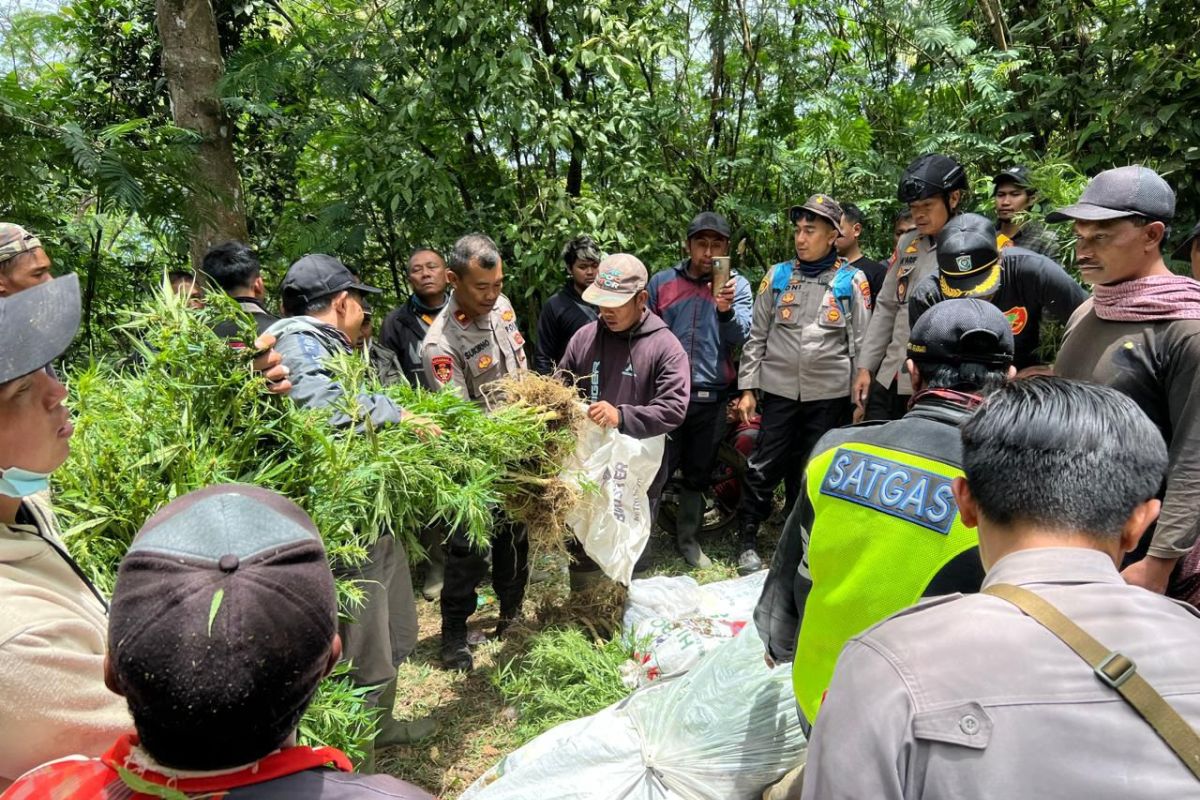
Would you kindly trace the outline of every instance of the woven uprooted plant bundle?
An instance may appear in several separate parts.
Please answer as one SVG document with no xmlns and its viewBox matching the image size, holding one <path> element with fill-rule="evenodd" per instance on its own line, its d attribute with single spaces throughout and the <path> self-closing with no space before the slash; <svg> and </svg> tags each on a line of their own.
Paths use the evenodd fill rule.
<svg viewBox="0 0 1200 800">
<path fill-rule="evenodd" d="M 171 292 L 162 292 L 123 327 L 130 335 L 132 354 L 66 370 L 76 427 L 70 460 L 54 476 L 54 503 L 64 523 L 70 550 L 101 587 L 110 591 L 118 563 L 144 520 L 175 497 L 213 483 L 242 482 L 273 489 L 301 504 L 320 529 L 332 563 L 356 563 L 381 531 L 394 531 L 413 554 L 421 552 L 416 538 L 423 527 L 437 521 L 466 530 L 473 542 L 485 544 L 497 509 L 528 523 L 538 549 L 558 548 L 568 532 L 563 520 L 575 498 L 558 477 L 563 459 L 572 452 L 581 415 L 574 390 L 535 375 L 507 381 L 487 412 L 449 392 L 431 393 L 400 385 L 381 390 L 368 376 L 361 360 L 347 356 L 333 365 L 348 397 L 339 409 L 305 410 L 265 393 L 263 381 L 249 370 L 249 351 L 234 351 L 211 330 L 217 319 L 237 317 L 245 326 L 244 341 L 254 339 L 249 320 L 225 297 L 214 298 L 204 311 L 189 310 Z M 359 391 L 384 391 L 409 411 L 432 419 L 444 433 L 424 440 L 410 424 L 370 427 L 356 401 Z M 352 726 L 361 734 L 362 720 L 349 713 L 320 724 L 307 717 L 311 738 L 353 747 L 342 734 Z M 343 609 L 359 601 L 362 592 L 350 582 L 338 581 Z M 332 413 L 349 414 L 351 425 L 331 426 Z"/>
</svg>

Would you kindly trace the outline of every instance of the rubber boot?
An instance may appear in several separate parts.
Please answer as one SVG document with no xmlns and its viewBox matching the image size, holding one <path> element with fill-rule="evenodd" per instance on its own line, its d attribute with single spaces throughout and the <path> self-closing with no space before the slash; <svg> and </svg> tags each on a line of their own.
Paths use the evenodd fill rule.
<svg viewBox="0 0 1200 800">
<path fill-rule="evenodd" d="M 676 545 L 680 553 L 692 568 L 706 568 L 711 566 L 711 561 L 701 550 L 697 537 L 702 521 L 704 503 L 702 494 L 698 491 L 690 489 L 684 489 L 679 492 L 678 509 L 676 523 Z"/>
<path fill-rule="evenodd" d="M 397 693 L 397 681 L 393 680 L 386 685 L 378 701 L 378 707 L 381 712 L 378 731 L 374 740 L 374 748 L 410 744 L 424 740 L 437 732 L 438 726 L 430 716 L 406 722 L 396 720 L 393 714 Z"/>
<path fill-rule="evenodd" d="M 466 629 L 449 631 L 443 629 L 440 655 L 443 668 L 449 670 L 472 671 L 474 666 L 473 660 L 467 638 Z"/>
<path fill-rule="evenodd" d="M 737 567 L 738 575 L 745 576 L 753 573 L 762 569 L 762 562 L 756 551 L 758 526 L 754 523 L 743 523 L 741 530 L 741 544 Z"/>
</svg>

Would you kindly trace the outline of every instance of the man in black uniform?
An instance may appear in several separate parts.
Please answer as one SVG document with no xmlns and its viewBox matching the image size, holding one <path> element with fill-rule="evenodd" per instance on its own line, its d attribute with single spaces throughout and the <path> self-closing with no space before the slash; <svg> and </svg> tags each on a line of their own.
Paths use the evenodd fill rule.
<svg viewBox="0 0 1200 800">
<path fill-rule="evenodd" d="M 407 272 L 411 293 L 406 302 L 389 312 L 380 327 L 379 340 L 387 349 L 396 354 L 406 379 L 414 386 L 423 384 L 423 364 L 421 354 L 421 344 L 430 326 L 445 305 L 448 294 L 448 281 L 446 265 L 440 253 L 430 247 L 418 247 L 409 255 Z"/>
<path fill-rule="evenodd" d="M 601 256 L 596 243 L 588 235 L 579 235 L 566 244 L 561 255 L 566 267 L 567 277 L 565 285 L 548 300 L 542 310 L 538 320 L 534 360 L 534 371 L 547 376 L 554 373 L 557 363 L 561 360 L 572 337 L 578 330 L 597 319 L 598 309 L 584 300 L 582 295 L 595 281 Z"/>
<path fill-rule="evenodd" d="M 1012 328 L 1015 342 L 1014 364 L 1019 370 L 1053 360 L 1039 357 L 1040 326 L 1043 315 L 1064 324 L 1087 297 L 1086 292 L 1061 266 L 1047 257 L 1016 246 L 997 251 L 995 232 L 989 220 L 977 214 L 962 214 L 949 221 L 939 234 L 937 242 L 938 273 L 925 279 L 913 290 L 909 302 L 909 318 L 913 323 L 935 303 L 952 298 L 977 298 L 987 300 L 1004 312 Z"/>
<path fill-rule="evenodd" d="M 1028 167 L 1018 165 L 997 174 L 993 179 L 993 197 L 995 201 L 999 233 L 997 241 L 1001 248 L 1011 245 L 1030 250 L 1058 261 L 1062 252 L 1055 238 L 1040 222 L 1030 218 L 1029 214 L 1036 201 L 1036 191 Z"/>
<path fill-rule="evenodd" d="M 843 215 L 839 228 L 839 235 L 835 243 L 839 256 L 847 260 L 853 268 L 860 270 L 866 275 L 870 291 L 868 307 L 873 307 L 873 301 L 880 291 L 887 272 L 887 264 L 867 258 L 862 252 L 859 243 L 863 230 L 864 215 L 859 207 L 852 203 L 841 204 Z"/>
<path fill-rule="evenodd" d="M 213 283 L 237 301 L 242 310 L 254 318 L 257 330 L 260 335 L 279 318 L 267 310 L 263 302 L 266 296 L 265 286 L 261 275 L 261 266 L 253 250 L 242 242 L 230 241 L 210 249 L 203 258 L 202 271 Z M 231 340 L 231 345 L 236 348 L 244 347 L 245 343 L 237 342 L 238 328 L 234 320 L 225 320 L 215 325 L 214 330 L 218 335 Z"/>
</svg>

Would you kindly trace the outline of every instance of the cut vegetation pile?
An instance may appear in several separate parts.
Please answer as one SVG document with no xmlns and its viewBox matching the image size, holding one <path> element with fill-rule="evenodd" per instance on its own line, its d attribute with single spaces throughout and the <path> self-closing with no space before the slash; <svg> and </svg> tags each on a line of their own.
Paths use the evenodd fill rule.
<svg viewBox="0 0 1200 800">
<path fill-rule="evenodd" d="M 250 372 L 248 351 L 235 352 L 210 329 L 219 319 L 237 316 L 246 327 L 244 341 L 253 340 L 253 325 L 226 297 L 213 297 L 209 309 L 190 311 L 171 292 L 164 292 L 125 325 L 134 354 L 119 361 L 103 360 L 67 372 L 76 428 L 70 461 L 55 474 L 54 496 L 72 552 L 101 587 L 110 591 L 118 563 L 142 523 L 166 502 L 195 489 L 222 482 L 250 483 L 277 491 L 302 505 L 321 530 L 332 563 L 358 562 L 381 531 L 392 530 L 404 539 L 410 553 L 420 553 L 415 534 L 436 520 L 465 529 L 477 544 L 486 541 L 497 507 L 531 524 L 531 536 L 541 549 L 559 549 L 567 530 L 561 521 L 574 500 L 557 477 L 563 460 L 572 450 L 581 415 L 573 390 L 537 376 L 507 382 L 489 414 L 449 393 L 430 393 L 407 387 L 382 389 L 407 410 L 431 418 L 444 432 L 424 442 L 408 424 L 372 428 L 354 399 L 360 391 L 375 391 L 360 360 L 348 357 L 335 366 L 348 398 L 340 409 L 307 411 L 265 393 L 263 380 Z M 352 690 L 336 680 L 323 690 L 301 729 L 308 739 L 352 750 L 370 722 Z M 343 609 L 351 608 L 362 592 L 343 580 L 338 587 Z M 334 428 L 328 418 L 339 411 L 352 418 L 349 426 Z"/>
</svg>

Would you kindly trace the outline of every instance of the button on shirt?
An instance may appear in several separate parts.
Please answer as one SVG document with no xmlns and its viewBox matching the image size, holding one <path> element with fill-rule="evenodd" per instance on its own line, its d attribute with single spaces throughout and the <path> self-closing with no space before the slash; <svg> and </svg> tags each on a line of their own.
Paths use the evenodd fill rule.
<svg viewBox="0 0 1200 800">
<path fill-rule="evenodd" d="M 501 295 L 489 313 L 473 319 L 460 309 L 453 294 L 445 307 L 432 324 L 422 344 L 425 384 L 434 391 L 451 386 L 465 398 L 480 404 L 484 403 L 483 388 L 506 375 L 525 372 L 528 368 L 524 347 L 525 340 L 518 327 L 513 308 L 507 298 Z"/>
<path fill-rule="evenodd" d="M 773 271 L 769 273 L 754 303 L 750 335 L 743 348 L 738 385 L 740 390 L 757 389 L 792 400 L 813 401 L 848 397 L 853 370 L 850 354 L 850 341 L 858 353 L 870 318 L 867 278 L 859 269 L 854 272 L 850 297 L 844 310 L 835 299 L 830 283 L 845 260 L 839 260 L 837 265 L 816 277 L 807 277 L 795 266 L 788 286 L 776 292 L 770 284 Z"/>
<path fill-rule="evenodd" d="M 958 799 L 965 798 L 1119 798 L 1126 800 L 1195 797 L 1200 793 L 1194 775 L 1118 693 L 1100 681 L 1080 657 L 1043 626 L 1001 598 L 978 594 L 936 598 L 897 614 L 850 641 L 841 655 L 811 740 L 802 798 Z M 1139 672 L 1196 730 L 1200 724 L 1200 610 L 1125 583 L 1108 555 L 1085 548 L 1043 548 L 1019 551 L 997 561 L 983 585 L 1006 583 L 1025 587 L 1044 598 L 1107 647 L 1131 658 Z"/>
<path fill-rule="evenodd" d="M 906 234 L 900 239 L 889 270 L 880 290 L 865 337 L 858 367 L 868 370 L 886 388 L 896 376 L 898 392 L 905 395 L 912 393 L 911 382 L 907 374 L 903 372 L 910 329 L 908 306 L 910 292 L 928 276 L 937 273 L 936 239 L 924 236 L 915 230 Z"/>
</svg>

